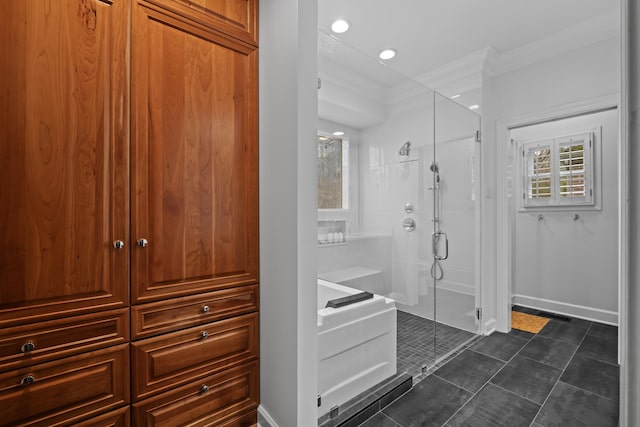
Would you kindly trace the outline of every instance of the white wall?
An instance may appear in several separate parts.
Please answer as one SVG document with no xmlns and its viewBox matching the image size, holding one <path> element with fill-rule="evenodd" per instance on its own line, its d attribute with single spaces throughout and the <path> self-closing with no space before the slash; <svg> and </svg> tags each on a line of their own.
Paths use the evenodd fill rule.
<svg viewBox="0 0 640 427">
<path fill-rule="evenodd" d="M 618 286 L 617 261 L 618 235 L 618 118 L 617 109 L 514 129 L 510 135 L 517 142 L 513 181 L 516 185 L 515 196 L 518 201 L 513 212 L 515 229 L 515 265 L 513 289 L 514 303 L 545 310 L 614 324 L 618 324 Z M 521 158 L 522 143 L 554 138 L 592 130 L 596 129 L 593 142 L 593 188 L 598 208 L 550 210 L 530 208 L 526 210 L 519 209 L 523 187 Z M 579 219 L 574 221 L 573 214 L 579 214 Z M 544 215 L 540 221 L 537 215 Z"/>
<path fill-rule="evenodd" d="M 317 413 L 315 397 L 317 393 L 317 307 L 315 236 L 316 218 L 316 156 L 317 84 L 316 68 L 317 2 L 304 0 L 271 0 L 260 3 L 260 253 L 261 260 L 260 331 L 260 374 L 261 414 L 274 425 L 282 427 L 309 426 L 316 425 Z"/>
<path fill-rule="evenodd" d="M 612 37 L 497 76 L 485 76 L 483 86 L 483 205 L 483 292 L 485 321 L 489 323 L 497 322 L 495 328 L 504 332 L 510 328 L 509 313 L 510 292 L 513 276 L 508 259 L 512 244 L 509 228 L 508 160 L 509 128 L 583 112 L 590 105 L 598 105 L 597 99 L 616 97 L 619 90 L 619 37 Z M 493 296 L 493 283 L 498 283 Z"/>
</svg>

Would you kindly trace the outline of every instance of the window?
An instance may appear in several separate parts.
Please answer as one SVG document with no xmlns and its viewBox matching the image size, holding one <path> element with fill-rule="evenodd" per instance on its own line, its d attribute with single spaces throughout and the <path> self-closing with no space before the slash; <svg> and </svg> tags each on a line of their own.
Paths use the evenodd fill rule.
<svg viewBox="0 0 640 427">
<path fill-rule="evenodd" d="M 591 132 L 571 136 L 523 144 L 522 154 L 523 158 L 523 179 L 524 183 L 523 200 L 524 207 L 547 207 L 585 205 L 593 205 L 594 201 L 592 183 L 592 175 L 593 167 L 592 160 L 593 140 Z"/>
<path fill-rule="evenodd" d="M 343 139 L 319 135 L 317 144 L 318 156 L 318 209 L 349 209 L 348 190 L 348 184 L 349 146 L 348 141 Z"/>
</svg>

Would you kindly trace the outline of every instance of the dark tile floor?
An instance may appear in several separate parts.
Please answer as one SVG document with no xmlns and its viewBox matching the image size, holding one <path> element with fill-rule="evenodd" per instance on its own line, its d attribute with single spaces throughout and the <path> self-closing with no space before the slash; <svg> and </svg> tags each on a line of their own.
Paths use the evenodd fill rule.
<svg viewBox="0 0 640 427">
<path fill-rule="evenodd" d="M 366 427 L 453 426 L 534 426 L 592 426 L 597 427 L 618 426 L 618 408 L 619 368 L 617 364 L 617 328 L 578 319 L 553 318 L 537 335 L 515 330 L 507 334 L 496 333 L 476 341 L 431 374 L 415 384 L 412 390 L 383 409 L 361 425 Z"/>
<path fill-rule="evenodd" d="M 424 377 L 423 367 L 431 367 L 435 360 L 440 360 L 456 349 L 473 339 L 477 337 L 475 334 L 453 327 L 439 323 L 435 323 L 431 320 L 398 310 L 397 315 L 397 372 L 406 373 L 414 377 L 414 382 L 418 381 Z M 434 355 L 434 327 L 436 338 Z"/>
</svg>

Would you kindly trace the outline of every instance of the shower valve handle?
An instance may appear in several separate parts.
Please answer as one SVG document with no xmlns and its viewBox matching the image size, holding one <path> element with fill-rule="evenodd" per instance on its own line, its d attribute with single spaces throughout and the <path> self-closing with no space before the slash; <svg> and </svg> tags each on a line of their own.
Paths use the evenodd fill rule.
<svg viewBox="0 0 640 427">
<path fill-rule="evenodd" d="M 416 223 L 414 219 L 412 218 L 406 218 L 403 220 L 403 224 L 402 224 L 405 231 L 410 232 L 414 231 L 416 227 Z"/>
</svg>

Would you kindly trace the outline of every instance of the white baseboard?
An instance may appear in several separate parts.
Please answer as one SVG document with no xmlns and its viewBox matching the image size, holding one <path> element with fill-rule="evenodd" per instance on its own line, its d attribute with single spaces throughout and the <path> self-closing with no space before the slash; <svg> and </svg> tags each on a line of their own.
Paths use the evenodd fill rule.
<svg viewBox="0 0 640 427">
<path fill-rule="evenodd" d="M 514 295 L 512 298 L 512 303 L 518 305 L 539 310 L 597 322 L 617 326 L 618 324 L 618 313 L 616 312 L 589 307 L 566 303 L 521 295 Z"/>
<path fill-rule="evenodd" d="M 484 322 L 484 330 L 483 334 L 486 335 L 490 335 L 494 332 L 496 331 L 496 320 L 497 319 L 493 318 Z"/>
<path fill-rule="evenodd" d="M 258 408 L 258 411 L 259 415 L 264 419 L 258 421 L 258 427 L 279 427 L 278 425 L 273 419 L 267 411 L 261 404 Z M 260 421 L 263 421 L 267 423 L 265 424 L 261 423 Z"/>
</svg>

